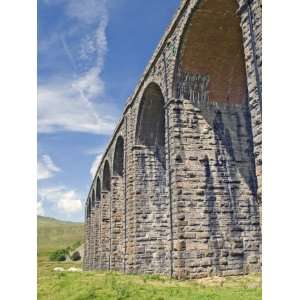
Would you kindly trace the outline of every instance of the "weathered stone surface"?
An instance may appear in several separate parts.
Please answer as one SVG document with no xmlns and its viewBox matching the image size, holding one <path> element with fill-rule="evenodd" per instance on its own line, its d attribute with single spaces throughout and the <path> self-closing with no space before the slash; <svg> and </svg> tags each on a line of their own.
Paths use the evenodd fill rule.
<svg viewBox="0 0 300 300">
<path fill-rule="evenodd" d="M 260 271 L 261 265 L 261 229 L 260 222 L 261 200 L 261 1 L 230 0 L 226 1 L 212 0 L 184 0 L 173 21 L 159 45 L 132 97 L 128 101 L 125 110 L 99 166 L 86 203 L 85 244 L 84 268 L 88 270 L 97 269 L 117 270 L 129 273 L 152 273 L 169 274 L 177 278 L 200 278 L 213 275 L 226 276 Z"/>
</svg>

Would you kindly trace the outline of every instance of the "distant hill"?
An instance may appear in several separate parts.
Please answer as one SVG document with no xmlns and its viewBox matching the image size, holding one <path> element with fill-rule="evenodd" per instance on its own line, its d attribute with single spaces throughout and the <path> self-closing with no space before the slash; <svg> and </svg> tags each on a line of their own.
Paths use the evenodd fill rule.
<svg viewBox="0 0 300 300">
<path fill-rule="evenodd" d="M 37 240 L 38 252 L 38 256 L 46 255 L 50 252 L 59 249 L 74 245 L 76 243 L 83 243 L 84 235 L 84 224 L 82 223 L 69 222 L 47 217 L 38 216 L 37 219 L 38 241 Z"/>
</svg>

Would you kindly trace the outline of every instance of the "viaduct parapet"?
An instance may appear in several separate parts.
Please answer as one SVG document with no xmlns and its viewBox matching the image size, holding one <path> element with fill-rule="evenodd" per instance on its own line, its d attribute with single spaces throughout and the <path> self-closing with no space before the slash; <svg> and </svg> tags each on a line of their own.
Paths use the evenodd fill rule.
<svg viewBox="0 0 300 300">
<path fill-rule="evenodd" d="M 225 276 L 261 271 L 261 226 L 260 222 L 261 200 L 261 60 L 261 0 L 184 0 L 158 46 L 132 96 L 129 100 L 95 175 L 86 203 L 85 212 L 85 249 L 84 270 L 115 270 L 127 273 L 148 273 L 167 274 L 177 278 L 197 278 L 214 275 Z"/>
</svg>

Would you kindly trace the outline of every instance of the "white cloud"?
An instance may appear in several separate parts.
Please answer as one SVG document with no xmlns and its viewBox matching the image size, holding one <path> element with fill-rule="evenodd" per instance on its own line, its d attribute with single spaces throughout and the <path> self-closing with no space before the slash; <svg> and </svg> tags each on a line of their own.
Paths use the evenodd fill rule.
<svg viewBox="0 0 300 300">
<path fill-rule="evenodd" d="M 97 155 L 95 159 L 92 164 L 91 169 L 90 167 L 90 172 L 91 178 L 94 178 L 95 174 L 96 174 L 97 170 L 102 158 L 103 153 L 102 153 L 98 155 Z"/>
<path fill-rule="evenodd" d="M 91 166 L 90 171 L 91 178 L 95 178 L 94 177 L 97 171 L 98 167 L 100 163 L 105 150 L 105 147 L 102 145 L 97 147 L 89 149 L 86 152 L 85 150 L 85 154 L 90 155 L 96 155 L 96 156 Z"/>
<path fill-rule="evenodd" d="M 38 197 L 41 199 L 39 200 L 45 202 L 49 203 L 56 204 L 58 200 L 61 196 L 64 191 L 65 193 L 65 187 L 61 186 L 53 186 L 55 187 L 38 188 Z"/>
<path fill-rule="evenodd" d="M 74 213 L 78 212 L 82 210 L 82 203 L 74 191 L 69 191 L 63 193 L 57 204 L 57 207 L 67 213 Z"/>
<path fill-rule="evenodd" d="M 94 36 L 92 36 L 88 35 L 81 40 L 79 55 L 80 59 L 84 60 L 88 60 L 91 56 L 97 52 L 97 47 L 96 42 Z"/>
<path fill-rule="evenodd" d="M 81 40 L 79 54 L 79 58 L 86 60 L 96 54 L 94 65 L 90 67 L 88 71 L 81 75 L 73 84 L 74 88 L 78 90 L 83 98 L 87 101 L 93 100 L 97 97 L 100 98 L 104 95 L 105 87 L 103 80 L 101 79 L 101 75 L 107 50 L 107 45 L 106 30 L 108 23 L 108 13 L 106 7 L 106 1 L 102 0 L 92 0 L 80 1 L 76 0 L 70 2 L 70 6 L 69 8 L 71 11 L 70 15 L 75 16 L 81 20 L 82 19 L 87 22 L 95 19 L 97 23 L 96 29 L 90 33 L 85 35 Z M 64 49 L 68 48 L 66 41 Z M 68 51 L 68 55 L 70 58 L 70 51 Z M 71 61 L 74 61 L 72 54 Z"/>
<path fill-rule="evenodd" d="M 76 18 L 81 22 L 83 22 L 89 24 L 96 22 L 99 18 L 106 14 L 106 0 L 84 0 L 86 1 L 78 0 L 68 0 L 67 2 L 67 6 L 66 11 L 67 15 L 71 17 Z"/>
<path fill-rule="evenodd" d="M 67 43 L 66 32 L 59 33 L 59 37 L 62 44 L 62 49 L 68 58 L 74 73 L 67 78 L 52 78 L 47 80 L 47 84 L 40 84 L 38 90 L 38 131 L 41 133 L 50 133 L 58 131 L 69 131 L 99 134 L 111 134 L 115 126 L 116 118 L 112 112 L 113 103 L 108 103 L 108 99 L 105 95 L 105 84 L 101 77 L 102 71 L 107 50 L 107 45 L 106 30 L 108 22 L 108 12 L 106 6 L 106 0 L 67 0 L 54 2 L 48 1 L 49 5 L 61 3 L 65 3 L 65 13 L 68 17 L 77 21 L 79 27 L 73 26 L 70 30 L 72 36 L 76 35 L 76 43 L 73 42 L 72 47 Z M 79 46 L 73 46 L 78 44 L 79 38 Z"/>
<path fill-rule="evenodd" d="M 94 67 L 73 82 L 72 87 L 76 90 L 77 90 L 79 94 L 82 98 L 84 100 L 88 103 L 89 100 L 93 100 L 94 99 L 98 96 L 103 95 L 105 89 L 104 84 L 102 80 L 99 76 L 99 69 L 98 67 Z"/>
<path fill-rule="evenodd" d="M 37 214 L 41 216 L 44 216 L 45 214 L 42 202 L 40 201 L 38 201 L 37 206 Z"/>
<path fill-rule="evenodd" d="M 40 180 L 47 179 L 53 177 L 55 173 L 59 172 L 61 171 L 59 167 L 55 165 L 53 161 L 49 155 L 42 155 L 41 159 L 38 160 L 37 169 L 38 167 L 37 174 L 37 179 Z"/>
<path fill-rule="evenodd" d="M 105 145 L 101 145 L 99 146 L 87 149 L 84 153 L 84 154 L 89 155 L 96 155 L 103 154 L 106 148 L 105 149 Z"/>
<path fill-rule="evenodd" d="M 113 130 L 115 123 L 114 118 L 110 116 L 101 117 L 97 114 L 97 110 L 95 106 L 83 96 L 79 88 L 75 88 L 76 84 L 74 85 L 73 82 L 67 82 L 63 85 L 53 83 L 50 85 L 38 87 L 38 131 L 41 133 L 49 133 L 57 131 L 71 131 L 84 132 L 98 134 L 110 134 Z M 94 90 L 91 87 L 88 92 L 93 94 Z M 77 84 L 84 86 L 83 82 Z"/>
<path fill-rule="evenodd" d="M 38 196 L 40 197 L 43 202 L 51 204 L 56 208 L 57 212 L 61 212 L 69 214 L 77 213 L 81 211 L 83 207 L 82 202 L 79 195 L 74 190 L 70 190 L 62 186 L 55 186 L 57 187 L 43 188 L 38 190 Z"/>
</svg>

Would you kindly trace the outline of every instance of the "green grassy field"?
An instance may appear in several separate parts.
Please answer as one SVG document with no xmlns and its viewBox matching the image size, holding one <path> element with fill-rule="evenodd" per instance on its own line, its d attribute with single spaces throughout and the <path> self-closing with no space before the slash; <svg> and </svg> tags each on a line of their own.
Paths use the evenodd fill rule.
<svg viewBox="0 0 300 300">
<path fill-rule="evenodd" d="M 187 281 L 170 280 L 168 277 L 153 275 L 125 275 L 120 273 L 110 272 L 82 272 L 78 273 L 64 272 L 59 273 L 52 270 L 56 267 L 62 267 L 66 269 L 73 267 L 81 268 L 81 263 L 73 262 L 50 262 L 47 255 L 50 251 L 69 246 L 75 243 L 82 236 L 83 228 L 82 224 L 67 223 L 45 218 L 38 220 L 38 225 L 43 227 L 38 229 L 39 236 L 38 241 L 39 245 L 38 270 L 38 299 L 53 300 L 63 300 L 122 299 L 132 299 L 141 300 L 145 299 L 158 300 L 176 299 L 185 300 L 257 300 L 261 299 L 261 279 L 260 274 L 253 274 L 239 277 L 213 278 L 199 280 Z M 76 226 L 74 231 L 71 226 Z"/>
<path fill-rule="evenodd" d="M 38 228 L 38 239 L 37 243 L 38 247 L 38 256 L 48 256 L 49 252 L 53 251 L 70 246 L 77 242 L 83 243 L 84 227 L 83 223 L 78 223 L 66 222 L 50 218 L 38 216 L 37 224 Z"/>
</svg>

